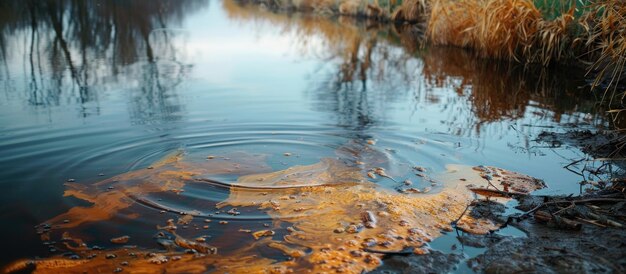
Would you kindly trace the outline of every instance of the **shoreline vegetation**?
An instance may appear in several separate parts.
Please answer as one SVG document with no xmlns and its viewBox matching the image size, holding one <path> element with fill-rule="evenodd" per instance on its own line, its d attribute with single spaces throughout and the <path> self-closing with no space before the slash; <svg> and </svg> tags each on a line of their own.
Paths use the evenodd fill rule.
<svg viewBox="0 0 626 274">
<path fill-rule="evenodd" d="M 420 40 L 431 46 L 451 46 L 465 48 L 480 57 L 507 60 L 525 65 L 540 65 L 546 67 L 557 63 L 586 68 L 588 81 L 591 88 L 599 93 L 599 101 L 608 108 L 615 124 L 620 124 L 620 114 L 626 109 L 624 105 L 626 74 L 624 68 L 626 64 L 626 2 L 617 0 L 437 0 L 269 0 L 236 0 L 242 4 L 255 4 L 271 10 L 357 17 L 404 25 L 418 25 L 423 32 L 416 32 Z"/>
</svg>

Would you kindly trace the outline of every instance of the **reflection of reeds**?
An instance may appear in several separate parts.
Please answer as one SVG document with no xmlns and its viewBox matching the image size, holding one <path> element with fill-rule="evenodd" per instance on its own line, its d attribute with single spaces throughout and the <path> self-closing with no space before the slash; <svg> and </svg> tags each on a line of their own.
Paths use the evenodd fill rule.
<svg viewBox="0 0 626 274">
<path fill-rule="evenodd" d="M 423 33 L 413 33 L 420 38 L 414 40 L 423 41 L 427 40 L 432 45 L 468 48 L 474 53 L 482 57 L 515 61 L 526 64 L 538 64 L 543 67 L 556 63 L 564 63 L 588 67 L 589 75 L 580 75 L 580 79 L 595 78 L 591 87 L 600 87 L 605 90 L 601 101 L 613 109 L 609 112 L 615 116 L 615 121 L 626 120 L 620 116 L 626 112 L 626 90 L 622 90 L 626 84 L 626 2 L 622 0 L 432 0 L 387 1 L 377 0 L 339 0 L 335 1 L 317 0 L 239 0 L 246 3 L 262 3 L 271 8 L 307 11 L 330 14 L 361 16 L 380 21 L 412 22 L 425 23 L 427 32 Z M 353 66 L 346 66 L 348 72 L 357 68 Z M 414 43 L 412 52 L 416 52 L 418 45 Z"/>
<path fill-rule="evenodd" d="M 328 20 L 319 20 L 316 15 L 298 13 L 280 14 L 236 1 L 224 1 L 225 8 L 229 17 L 274 29 L 281 29 L 288 35 L 296 34 L 295 40 L 305 49 L 316 48 L 307 46 L 309 40 L 316 40 L 322 46 L 317 48 L 321 53 L 316 55 L 333 66 L 330 81 L 317 81 L 311 93 L 316 99 L 317 108 L 335 113 L 341 125 L 367 127 L 383 115 L 390 102 L 415 97 L 416 105 L 434 103 L 449 111 L 450 121 L 455 121 L 450 130 L 458 130 L 457 134 L 469 134 L 474 129 L 479 135 L 483 125 L 494 124 L 503 120 L 519 120 L 529 116 L 529 112 L 546 112 L 526 122 L 542 124 L 546 121 L 567 122 L 589 122 L 582 112 L 595 112 L 592 94 L 585 95 L 577 88 L 584 84 L 582 74 L 569 70 L 545 68 L 539 65 L 526 67 L 512 62 L 496 62 L 483 59 L 468 51 L 450 47 L 432 47 L 425 49 L 419 46 L 423 34 L 420 28 L 410 24 L 394 25 L 356 19 L 352 17 L 340 17 Z M 441 89 L 455 90 L 456 94 L 437 92 Z"/>
<path fill-rule="evenodd" d="M 583 98 L 578 91 L 579 81 L 574 81 L 568 76 L 581 75 L 575 71 L 565 71 L 553 69 L 546 69 L 543 74 L 532 74 L 524 67 L 510 63 L 486 62 L 465 51 L 439 47 L 430 49 L 428 53 L 423 55 L 424 65 L 422 72 L 429 86 L 434 87 L 445 87 L 454 89 L 461 96 L 467 96 L 471 103 L 472 111 L 477 117 L 480 124 L 489 122 L 493 122 L 505 119 L 512 120 L 524 117 L 528 106 L 532 105 L 554 111 L 553 120 L 558 122 L 564 113 L 571 113 L 576 107 L 578 111 L 590 111 L 593 107 L 593 100 Z"/>
<path fill-rule="evenodd" d="M 241 21 L 253 21 L 259 26 L 268 23 L 274 28 L 278 28 L 284 33 L 295 33 L 297 43 L 304 46 L 300 47 L 304 54 L 313 54 L 324 59 L 339 58 L 342 62 L 337 77 L 338 83 L 347 83 L 356 80 L 366 81 L 369 71 L 384 70 L 380 65 L 385 60 L 372 60 L 376 47 L 376 40 L 392 41 L 403 48 L 407 58 L 418 51 L 422 42 L 419 28 L 409 25 L 396 25 L 382 24 L 375 20 L 364 20 L 351 17 L 341 17 L 336 20 L 319 20 L 318 16 L 309 14 L 291 14 L 287 15 L 279 14 L 260 8 L 255 5 L 248 5 L 246 1 L 224 1 L 222 5 L 230 18 Z M 317 38 L 323 38 L 315 41 L 321 42 L 323 51 L 319 52 L 303 52 L 316 47 L 307 47 Z"/>
<path fill-rule="evenodd" d="M 605 0 L 583 1 L 581 8 L 568 1 L 535 0 L 467 0 L 463 1 L 443 0 L 431 0 L 428 27 L 428 37 L 434 45 L 453 45 L 472 49 L 483 56 L 514 60 L 526 63 L 538 63 L 546 66 L 554 62 L 573 61 L 582 61 L 581 63 L 592 63 L 587 67 L 595 76 L 594 87 L 603 86 L 606 91 L 613 89 L 610 93 L 605 92 L 609 106 L 615 107 L 614 99 L 618 95 L 620 109 L 626 94 L 617 90 L 625 76 L 624 67 L 626 63 L 626 1 L 618 0 Z"/>
<path fill-rule="evenodd" d="M 593 62 L 589 69 L 597 72 L 596 86 L 603 80 L 606 86 L 615 87 L 624 74 L 623 68 L 626 61 L 626 0 L 588 0 L 580 1 L 554 0 L 409 0 L 405 1 L 391 0 L 339 0 L 335 1 L 321 0 L 242 0 L 277 8 L 367 17 L 378 20 L 390 20 L 398 22 L 427 22 L 427 37 L 433 45 L 449 45 L 470 48 L 484 57 L 514 60 L 525 63 L 538 63 L 546 66 L 554 62 L 573 61 L 585 56 L 584 61 Z"/>
<path fill-rule="evenodd" d="M 382 24 L 378 21 L 352 17 L 339 17 L 334 20 L 320 20 L 319 15 L 298 13 L 278 14 L 241 1 L 223 1 L 224 8 L 229 18 L 243 22 L 252 22 L 258 27 L 267 27 L 273 29 L 278 29 L 286 35 L 294 36 L 293 40 L 302 54 L 324 60 L 330 69 L 324 70 L 310 94 L 316 98 L 317 108 L 335 113 L 340 125 L 360 129 L 366 128 L 377 122 L 377 118 L 384 112 L 386 102 L 408 95 L 410 90 L 401 88 L 413 81 L 416 70 L 408 67 L 407 62 L 415 63 L 413 56 L 420 48 L 420 30 L 413 25 L 400 25 Z M 376 96 L 365 91 L 370 89 L 380 91 Z"/>
</svg>

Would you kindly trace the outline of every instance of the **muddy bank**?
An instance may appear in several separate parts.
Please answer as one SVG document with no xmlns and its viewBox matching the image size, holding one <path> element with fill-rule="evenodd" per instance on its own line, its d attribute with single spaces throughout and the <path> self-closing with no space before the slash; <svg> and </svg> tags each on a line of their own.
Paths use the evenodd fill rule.
<svg viewBox="0 0 626 274">
<path fill-rule="evenodd" d="M 543 222 L 537 215 L 535 217 L 512 222 L 512 225 L 526 233 L 527 237 L 522 238 L 506 237 L 495 235 L 475 236 L 467 236 L 465 242 L 469 245 L 483 246 L 487 248 L 485 253 L 469 260 L 468 264 L 474 271 L 487 273 L 513 273 L 528 272 L 551 273 L 623 273 L 626 269 L 626 229 L 598 223 L 592 223 L 581 222 L 582 218 L 576 218 L 580 226 L 575 228 L 555 222 Z M 527 212 L 543 202 L 543 198 L 523 198 L 517 208 Z M 623 202 L 609 206 L 615 213 L 622 216 L 626 211 Z"/>
<path fill-rule="evenodd" d="M 625 136 L 617 131 L 611 130 L 600 130 L 596 131 L 586 130 L 568 130 L 570 131 L 557 133 L 556 132 L 544 131 L 537 136 L 536 141 L 547 145 L 553 148 L 564 146 L 569 146 L 579 148 L 585 153 L 595 158 L 605 158 L 609 161 L 611 157 L 618 160 L 624 157 L 623 143 L 624 145 Z"/>
<path fill-rule="evenodd" d="M 527 235 L 521 237 L 502 234 L 498 231 L 482 235 L 475 234 L 457 233 L 456 237 L 462 246 L 484 250 L 480 255 L 470 258 L 462 252 L 452 252 L 448 254 L 436 251 L 423 255 L 390 255 L 383 260 L 384 264 L 372 273 L 440 273 L 453 272 L 461 268 L 470 269 L 478 273 L 624 273 L 626 269 L 626 230 L 615 226 L 603 225 L 599 221 L 592 223 L 577 222 L 580 226 L 575 228 L 560 225 L 554 222 L 545 222 L 536 217 L 510 219 L 505 213 L 506 208 L 503 204 L 483 200 L 477 201 L 472 214 L 493 220 L 494 222 L 505 223 L 522 231 Z M 525 212 L 533 209 L 543 202 L 543 197 L 525 197 L 516 208 Z M 623 202 L 610 206 L 623 217 L 626 210 Z"/>
</svg>

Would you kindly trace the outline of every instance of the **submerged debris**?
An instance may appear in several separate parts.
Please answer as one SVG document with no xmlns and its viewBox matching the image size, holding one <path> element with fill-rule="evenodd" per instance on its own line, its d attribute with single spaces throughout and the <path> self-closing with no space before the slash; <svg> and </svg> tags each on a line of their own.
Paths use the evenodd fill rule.
<svg viewBox="0 0 626 274">
<path fill-rule="evenodd" d="M 372 172 L 367 172 L 367 176 L 372 179 L 376 179 L 376 175 Z"/>
<path fill-rule="evenodd" d="M 490 185 L 496 189 L 515 194 L 526 194 L 538 189 L 545 187 L 545 183 L 541 180 L 529 176 L 495 167 L 478 166 L 473 168 L 478 171 L 481 177 L 488 181 Z"/>
<path fill-rule="evenodd" d="M 275 232 L 271 230 L 261 230 L 252 233 L 253 237 L 257 240 L 262 237 L 266 237 L 275 235 Z"/>
<path fill-rule="evenodd" d="M 233 215 L 234 216 L 242 214 L 238 211 L 237 212 L 237 208 L 233 208 L 229 210 L 228 209 L 227 214 Z"/>
<path fill-rule="evenodd" d="M 216 254 L 217 252 L 217 248 L 215 247 L 210 246 L 202 242 L 188 240 L 179 236 L 177 236 L 174 241 L 176 245 L 183 248 L 190 249 L 194 250 L 200 253 L 207 254 Z"/>
<path fill-rule="evenodd" d="M 112 243 L 119 244 L 124 244 L 128 242 L 130 238 L 130 236 L 120 236 L 122 237 L 113 238 L 110 240 Z"/>
<path fill-rule="evenodd" d="M 177 221 L 177 224 L 182 225 L 189 225 L 193 219 L 193 216 L 189 214 L 184 214 L 184 215 L 180 217 Z"/>
</svg>

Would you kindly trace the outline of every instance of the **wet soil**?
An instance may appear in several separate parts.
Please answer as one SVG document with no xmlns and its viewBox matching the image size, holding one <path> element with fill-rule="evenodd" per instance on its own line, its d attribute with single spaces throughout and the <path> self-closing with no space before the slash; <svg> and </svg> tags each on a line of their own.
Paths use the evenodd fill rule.
<svg viewBox="0 0 626 274">
<path fill-rule="evenodd" d="M 527 218 L 522 220 L 511 222 L 510 225 L 526 233 L 526 237 L 503 235 L 499 232 L 490 233 L 482 235 L 474 234 L 457 234 L 457 238 L 463 246 L 485 249 L 484 253 L 472 258 L 456 253 L 446 254 L 439 251 L 432 251 L 428 254 L 422 255 L 392 255 L 385 258 L 383 265 L 372 273 L 448 273 L 465 266 L 478 273 L 624 273 L 626 269 L 626 230 L 621 228 L 603 227 L 583 223 L 580 230 L 561 229 L 538 221 L 533 218 Z M 496 222 L 504 223 L 507 219 L 505 212 L 505 206 L 499 203 L 482 201 L 476 203 L 472 215 L 490 219 Z M 538 204 L 543 198 L 529 197 L 521 201 L 517 209 L 528 210 Z"/>
<path fill-rule="evenodd" d="M 513 237 L 505 237 L 497 235 L 477 235 L 467 236 L 465 243 L 469 245 L 483 246 L 488 249 L 485 253 L 469 260 L 468 264 L 475 271 L 483 273 L 623 273 L 626 269 L 626 230 L 618 228 L 604 227 L 583 223 L 580 230 L 560 229 L 539 222 L 533 217 L 511 224 L 528 234 L 526 238 Z M 525 199 L 517 208 L 526 209 L 535 206 L 537 199 Z"/>
<path fill-rule="evenodd" d="M 552 148 L 556 148 L 564 146 L 570 146 L 578 148 L 585 153 L 597 158 L 603 158 L 610 157 L 617 158 L 623 156 L 624 152 L 622 148 L 624 136 L 617 131 L 607 130 L 600 130 L 596 131 L 586 130 L 569 130 L 569 131 L 557 133 L 557 132 L 544 131 L 537 136 L 536 141 L 547 145 Z"/>
</svg>

